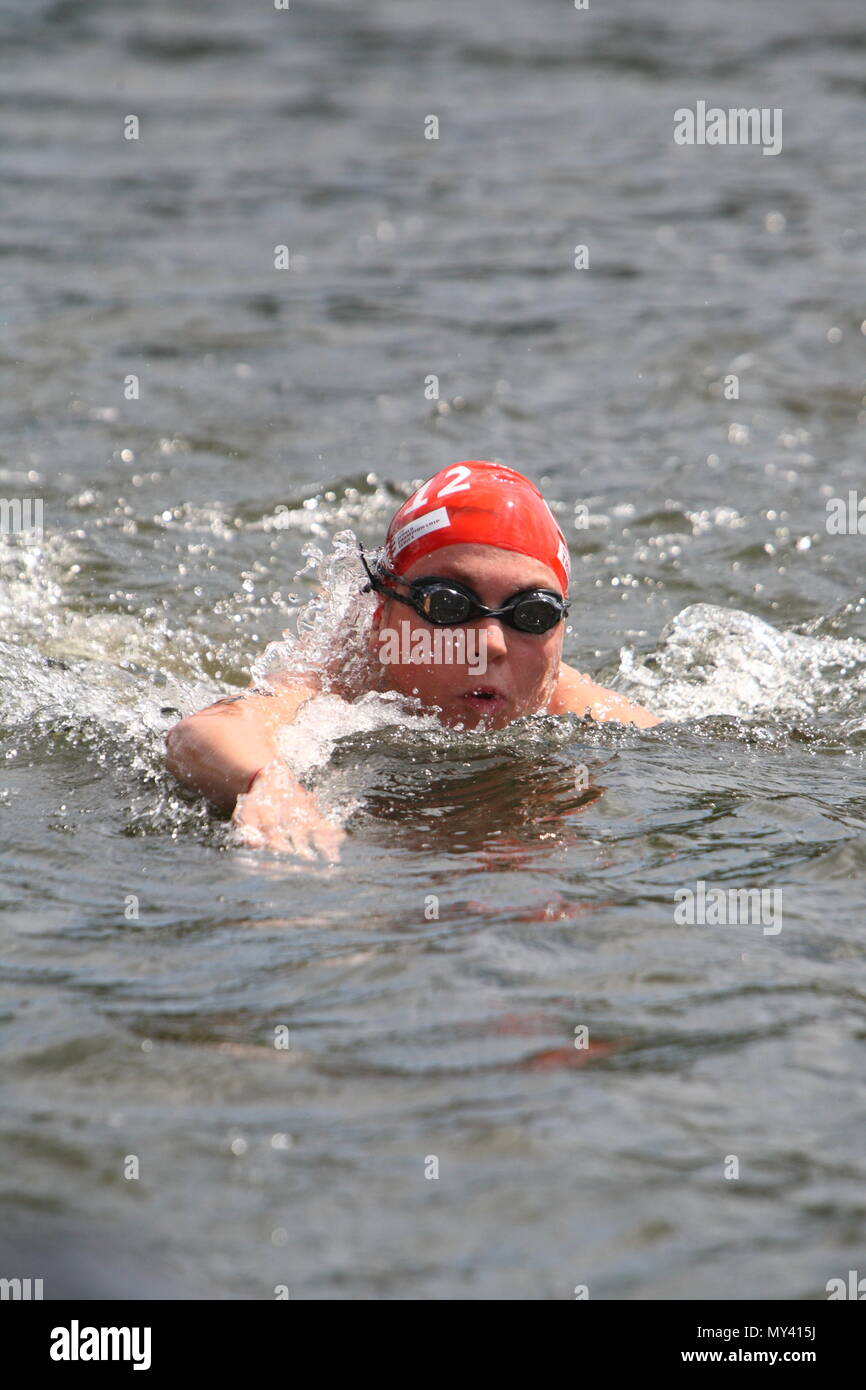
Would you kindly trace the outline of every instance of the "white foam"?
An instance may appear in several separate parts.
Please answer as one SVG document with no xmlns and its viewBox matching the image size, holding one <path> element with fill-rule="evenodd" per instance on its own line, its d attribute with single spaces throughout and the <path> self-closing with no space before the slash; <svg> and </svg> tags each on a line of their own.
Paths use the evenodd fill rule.
<svg viewBox="0 0 866 1390">
<path fill-rule="evenodd" d="M 866 689 L 866 643 L 860 640 L 809 636 L 782 631 L 754 615 L 705 604 L 693 604 L 681 611 L 661 632 L 656 652 L 638 657 L 630 648 L 622 650 L 617 686 L 667 719 L 696 718 L 715 715 L 752 716 L 768 714 L 792 718 L 849 710 L 852 703 L 861 705 Z"/>
</svg>

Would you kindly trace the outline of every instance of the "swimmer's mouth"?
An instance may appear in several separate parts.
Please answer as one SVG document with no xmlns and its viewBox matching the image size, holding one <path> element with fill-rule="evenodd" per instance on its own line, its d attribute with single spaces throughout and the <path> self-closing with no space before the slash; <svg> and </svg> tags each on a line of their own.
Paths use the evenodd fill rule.
<svg viewBox="0 0 866 1390">
<path fill-rule="evenodd" d="M 505 703 L 505 697 L 493 687 L 479 686 L 464 694 L 461 698 L 490 707 Z"/>
</svg>

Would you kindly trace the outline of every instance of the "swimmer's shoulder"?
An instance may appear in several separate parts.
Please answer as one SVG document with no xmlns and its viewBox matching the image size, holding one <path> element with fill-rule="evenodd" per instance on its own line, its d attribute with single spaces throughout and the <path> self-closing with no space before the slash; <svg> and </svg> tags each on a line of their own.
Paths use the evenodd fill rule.
<svg viewBox="0 0 866 1390">
<path fill-rule="evenodd" d="M 241 699 L 264 697 L 272 708 L 272 714 L 278 721 L 293 720 L 302 707 L 317 697 L 326 695 L 331 699 L 335 698 L 347 704 L 352 704 L 371 687 L 361 682 L 348 683 L 337 670 L 326 667 L 323 671 L 309 670 L 299 673 L 281 673 L 269 675 L 265 680 L 252 683 Z"/>
<path fill-rule="evenodd" d="M 574 713 L 598 721 L 614 721 L 633 724 L 641 728 L 652 727 L 661 722 L 657 716 L 629 699 L 594 682 L 586 675 L 562 662 L 556 688 L 548 707 L 548 712 L 554 714 Z"/>
<path fill-rule="evenodd" d="M 293 719 L 303 705 L 322 692 L 322 679 L 314 670 L 297 674 L 279 673 L 268 676 L 265 680 L 253 682 L 241 696 L 231 698 L 243 701 L 263 699 L 268 701 L 272 716 L 280 722 Z"/>
</svg>

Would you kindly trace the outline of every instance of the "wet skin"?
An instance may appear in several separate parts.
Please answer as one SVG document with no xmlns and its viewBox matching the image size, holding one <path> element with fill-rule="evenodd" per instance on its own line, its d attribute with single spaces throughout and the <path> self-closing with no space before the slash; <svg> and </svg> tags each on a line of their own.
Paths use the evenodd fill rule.
<svg viewBox="0 0 866 1390">
<path fill-rule="evenodd" d="M 543 634 L 524 633 L 495 618 L 480 618 L 458 626 L 477 631 L 472 643 L 486 643 L 486 672 L 480 676 L 470 660 L 454 664 L 431 660 L 421 663 L 403 660 L 418 632 L 432 639 L 438 630 L 407 605 L 386 597 L 374 616 L 369 643 L 370 655 L 377 661 L 386 633 L 393 632 L 397 639 L 391 648 L 400 657 L 382 666 L 384 686 L 421 699 L 426 707 L 437 707 L 441 721 L 451 726 L 501 728 L 517 718 L 542 712 L 557 714 L 573 712 L 600 719 L 611 718 L 647 727 L 659 721 L 647 711 L 598 685 L 561 661 L 565 620 Z M 471 588 L 485 607 L 501 607 L 518 592 L 539 587 L 563 594 L 555 573 L 538 559 L 488 545 L 460 544 L 441 548 L 411 565 L 402 577 L 406 582 L 432 576 L 452 578 Z M 407 596 L 407 585 L 390 584 Z M 400 639 L 408 622 L 408 642 Z"/>
</svg>

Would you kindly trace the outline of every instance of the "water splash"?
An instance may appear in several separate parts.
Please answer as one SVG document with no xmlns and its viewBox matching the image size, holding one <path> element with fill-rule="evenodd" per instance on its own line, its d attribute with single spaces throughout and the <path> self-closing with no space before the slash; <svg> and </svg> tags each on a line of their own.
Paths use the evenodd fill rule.
<svg viewBox="0 0 866 1390">
<path fill-rule="evenodd" d="M 302 706 L 296 719 L 281 729 L 278 738 L 280 752 L 297 775 L 302 778 L 328 763 L 339 740 L 358 735 L 375 734 L 397 725 L 435 738 L 439 734 L 447 734 L 434 714 L 420 711 L 415 702 L 396 692 L 369 692 L 353 703 L 348 703 L 339 696 L 329 693 L 316 697 Z"/>
<path fill-rule="evenodd" d="M 866 723 L 866 642 L 851 638 L 816 637 L 781 631 L 755 615 L 701 603 L 684 608 L 662 631 L 655 652 L 640 656 L 627 648 L 622 651 L 618 672 L 611 677 L 618 687 L 666 719 L 683 720 L 717 715 L 752 716 L 772 715 L 781 719 L 848 718 L 854 728 Z"/>
<path fill-rule="evenodd" d="M 308 563 L 297 577 L 312 574 L 317 584 L 317 592 L 297 613 L 294 632 L 287 628 L 280 640 L 270 643 L 251 668 L 254 684 L 266 684 L 276 676 L 299 674 L 312 670 L 323 672 L 326 690 L 335 679 L 344 687 L 362 689 L 369 664 L 366 642 L 376 601 L 374 595 L 361 593 L 364 577 L 360 561 L 357 537 L 351 528 L 334 534 L 331 553 L 326 554 L 312 541 L 302 547 Z"/>
</svg>

